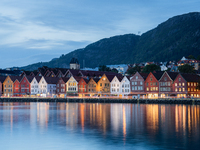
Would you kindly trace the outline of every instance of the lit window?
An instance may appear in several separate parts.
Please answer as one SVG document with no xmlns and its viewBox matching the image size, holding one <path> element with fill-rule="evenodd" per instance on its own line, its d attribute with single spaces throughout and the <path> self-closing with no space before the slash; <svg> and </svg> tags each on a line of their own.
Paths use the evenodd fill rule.
<svg viewBox="0 0 200 150">
<path fill-rule="evenodd" d="M 182 82 L 182 86 L 185 86 L 184 82 L 183 84 Z"/>
<path fill-rule="evenodd" d="M 188 86 L 190 86 L 190 83 L 188 81 Z"/>
<path fill-rule="evenodd" d="M 188 88 L 188 91 L 190 91 L 190 88 Z"/>
<path fill-rule="evenodd" d="M 177 86 L 177 83 L 175 83 L 175 86 Z"/>
<path fill-rule="evenodd" d="M 181 92 L 181 88 L 179 88 L 179 92 Z"/>
<path fill-rule="evenodd" d="M 177 88 L 175 90 L 177 93 Z"/>
<path fill-rule="evenodd" d="M 147 91 L 149 91 L 149 88 L 147 86 Z"/>
<path fill-rule="evenodd" d="M 191 83 L 191 86 L 193 86 L 193 83 Z"/>
<path fill-rule="evenodd" d="M 185 91 L 185 88 L 183 88 L 183 91 Z"/>
<path fill-rule="evenodd" d="M 194 86 L 196 86 L 196 83 L 194 83 Z"/>
<path fill-rule="evenodd" d="M 179 83 L 179 86 L 181 86 L 181 83 Z"/>
</svg>

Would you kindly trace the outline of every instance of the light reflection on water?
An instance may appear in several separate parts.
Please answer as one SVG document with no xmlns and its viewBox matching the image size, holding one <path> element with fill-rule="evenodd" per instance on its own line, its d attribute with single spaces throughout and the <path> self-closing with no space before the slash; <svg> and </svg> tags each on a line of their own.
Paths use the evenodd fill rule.
<svg viewBox="0 0 200 150">
<path fill-rule="evenodd" d="M 148 104 L 117 104 L 85 103 L 15 103 L 0 103 L 0 149 L 18 149 L 22 150 L 33 149 L 46 149 L 50 150 L 57 149 L 137 149 L 199 149 L 200 145 L 200 105 L 170 105 Z"/>
</svg>

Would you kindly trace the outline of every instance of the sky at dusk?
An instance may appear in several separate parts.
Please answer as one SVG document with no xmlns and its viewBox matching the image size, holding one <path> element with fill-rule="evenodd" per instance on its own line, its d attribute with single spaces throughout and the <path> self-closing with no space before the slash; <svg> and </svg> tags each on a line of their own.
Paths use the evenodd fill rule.
<svg viewBox="0 0 200 150">
<path fill-rule="evenodd" d="M 27 65 L 32 63 L 49 61 L 53 58 L 56 58 L 63 54 L 67 54 L 69 52 L 79 48 L 83 48 L 89 44 L 104 38 L 131 33 L 136 34 L 140 33 L 141 34 L 156 27 L 159 24 L 174 16 L 192 12 L 200 12 L 200 0 L 183 0 L 179 1 L 173 0 L 128 0 L 124 1 L 120 0 L 103 0 L 99 1 L 89 0 L 0 0 L 0 68 L 18 66 L 18 67 Z"/>
</svg>

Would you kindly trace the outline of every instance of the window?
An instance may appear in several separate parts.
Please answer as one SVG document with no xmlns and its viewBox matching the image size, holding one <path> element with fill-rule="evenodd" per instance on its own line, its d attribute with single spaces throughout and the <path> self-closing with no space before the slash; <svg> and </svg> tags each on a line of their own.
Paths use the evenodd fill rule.
<svg viewBox="0 0 200 150">
<path fill-rule="evenodd" d="M 137 82 L 135 82 L 135 85 L 137 85 Z"/>
<path fill-rule="evenodd" d="M 194 86 L 196 86 L 196 83 L 194 83 Z"/>
<path fill-rule="evenodd" d="M 190 83 L 188 81 L 188 86 L 190 86 Z"/>
<path fill-rule="evenodd" d="M 175 86 L 177 86 L 177 83 L 175 83 Z"/>
<path fill-rule="evenodd" d="M 190 88 L 188 88 L 188 91 L 190 91 Z"/>
<path fill-rule="evenodd" d="M 191 86 L 193 86 L 193 83 L 191 83 Z"/>
<path fill-rule="evenodd" d="M 135 86 L 135 90 L 137 90 L 137 86 Z"/>
<path fill-rule="evenodd" d="M 176 87 L 175 89 L 176 93 L 178 91 Z"/>
<path fill-rule="evenodd" d="M 185 89 L 185 88 L 182 89 L 184 93 Z"/>
<path fill-rule="evenodd" d="M 150 78 L 150 81 L 152 81 L 152 78 Z"/>
<path fill-rule="evenodd" d="M 100 86 L 102 86 L 102 83 L 100 83 Z"/>
<path fill-rule="evenodd" d="M 140 85 L 143 85 L 143 83 L 144 82 L 140 81 Z"/>
<path fill-rule="evenodd" d="M 138 79 L 138 76 L 136 76 L 136 79 Z"/>
<path fill-rule="evenodd" d="M 181 78 L 179 78 L 179 81 L 181 81 Z"/>
<path fill-rule="evenodd" d="M 148 82 L 146 84 L 148 87 Z"/>
<path fill-rule="evenodd" d="M 164 81 L 167 81 L 167 77 L 166 78 L 165 76 Z"/>
<path fill-rule="evenodd" d="M 179 86 L 181 86 L 181 83 L 179 83 Z"/>
<path fill-rule="evenodd" d="M 149 88 L 147 86 L 147 91 L 149 91 Z"/>
<path fill-rule="evenodd" d="M 179 88 L 179 92 L 181 92 L 181 88 Z"/>
<path fill-rule="evenodd" d="M 185 86 L 184 82 L 183 84 L 182 82 L 182 86 Z"/>
</svg>

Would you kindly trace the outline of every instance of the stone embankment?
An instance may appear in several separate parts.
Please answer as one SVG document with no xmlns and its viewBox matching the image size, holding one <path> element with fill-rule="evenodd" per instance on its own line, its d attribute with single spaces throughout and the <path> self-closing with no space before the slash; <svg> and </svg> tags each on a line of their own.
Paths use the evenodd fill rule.
<svg viewBox="0 0 200 150">
<path fill-rule="evenodd" d="M 123 99 L 99 98 L 0 98 L 0 102 L 68 102 L 85 103 L 132 103 L 149 104 L 189 104 L 200 105 L 200 99 L 173 99 L 167 98 L 169 99 Z"/>
</svg>

